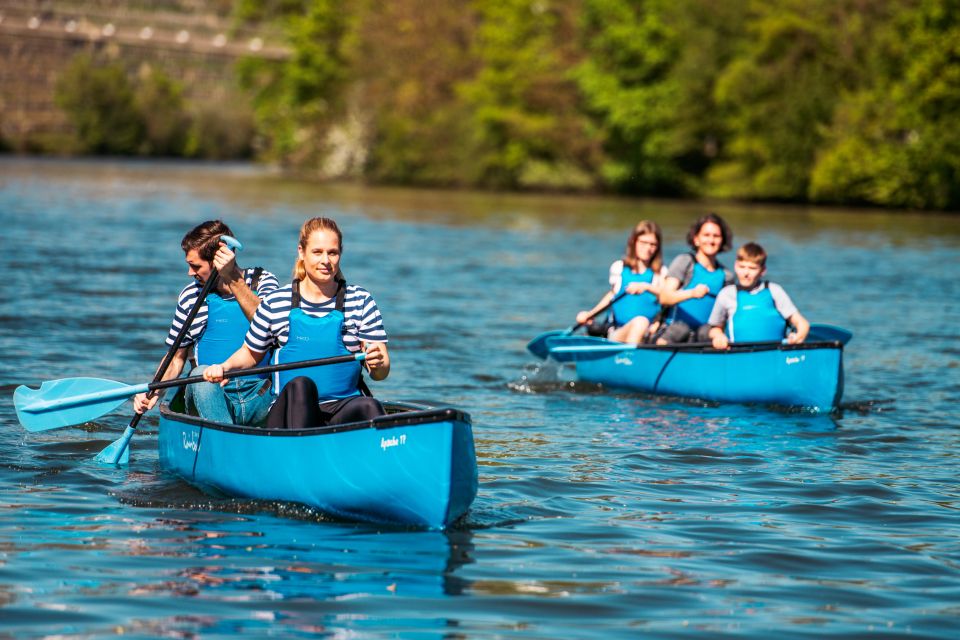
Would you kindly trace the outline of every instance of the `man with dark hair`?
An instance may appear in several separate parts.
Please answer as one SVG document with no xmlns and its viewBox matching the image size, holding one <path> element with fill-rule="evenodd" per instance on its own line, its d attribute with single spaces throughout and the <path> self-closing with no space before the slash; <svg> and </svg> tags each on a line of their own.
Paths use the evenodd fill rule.
<svg viewBox="0 0 960 640">
<path fill-rule="evenodd" d="M 181 374 L 188 359 L 195 363 L 190 375 L 200 375 L 208 365 L 222 362 L 242 344 L 250 322 L 262 298 L 280 286 L 276 276 L 259 267 L 242 269 L 237 266 L 234 253 L 220 239 L 222 235 L 234 236 L 229 227 L 220 220 L 211 220 L 196 226 L 183 237 L 181 244 L 192 281 L 181 290 L 166 344 L 171 346 L 195 304 L 204 285 L 215 268 L 219 273 L 217 284 L 203 302 L 164 375 L 163 380 L 176 378 Z M 249 425 L 262 422 L 270 406 L 269 377 L 254 376 L 232 379 L 224 386 L 209 384 L 188 385 L 185 393 L 189 410 L 193 409 L 203 418 L 219 422 Z M 134 408 L 140 414 L 156 405 L 160 394 L 138 394 L 134 399 Z"/>
</svg>

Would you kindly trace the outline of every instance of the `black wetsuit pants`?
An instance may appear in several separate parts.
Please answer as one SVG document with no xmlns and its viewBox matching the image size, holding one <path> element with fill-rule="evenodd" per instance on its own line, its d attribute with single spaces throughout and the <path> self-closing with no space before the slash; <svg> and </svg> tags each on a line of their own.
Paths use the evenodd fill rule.
<svg viewBox="0 0 960 640">
<path fill-rule="evenodd" d="M 322 404 L 318 404 L 318 392 L 315 383 L 309 377 L 299 376 L 286 383 L 266 418 L 266 427 L 272 429 L 316 427 L 362 421 L 366 421 L 385 414 L 382 404 L 372 397 L 362 396 L 355 396 Z"/>
</svg>

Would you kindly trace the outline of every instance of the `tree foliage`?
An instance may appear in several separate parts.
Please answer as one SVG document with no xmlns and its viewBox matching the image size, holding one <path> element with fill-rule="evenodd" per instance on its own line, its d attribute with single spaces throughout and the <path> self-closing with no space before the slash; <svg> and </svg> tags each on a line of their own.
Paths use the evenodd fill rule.
<svg viewBox="0 0 960 640">
<path fill-rule="evenodd" d="M 234 0 L 235 20 L 246 25 L 267 21 L 283 27 L 292 55 L 282 62 L 248 59 L 239 64 L 241 83 L 253 98 L 256 132 L 260 157 L 326 175 L 402 184 L 528 189 L 597 190 L 626 193 L 849 203 L 896 207 L 960 209 L 960 0 L 468 0 L 390 0 Z M 89 150 L 118 153 L 195 153 L 200 135 L 226 118 L 207 118 L 198 130 L 199 110 L 193 107 L 185 143 L 179 137 L 177 86 L 154 79 L 149 91 L 125 81 L 118 69 L 79 69 L 64 83 L 63 100 Z M 205 134 L 206 145 L 231 147 L 228 137 Z M 242 118 L 230 126 L 244 131 Z"/>
</svg>

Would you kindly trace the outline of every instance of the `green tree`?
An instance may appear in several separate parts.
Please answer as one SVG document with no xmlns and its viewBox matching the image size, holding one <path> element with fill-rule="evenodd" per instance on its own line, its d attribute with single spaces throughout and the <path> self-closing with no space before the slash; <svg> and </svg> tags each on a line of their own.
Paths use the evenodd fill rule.
<svg viewBox="0 0 960 640">
<path fill-rule="evenodd" d="M 319 164 L 326 148 L 326 136 L 332 123 L 343 114 L 345 93 L 351 78 L 351 67 L 358 15 L 355 3 L 332 0 L 313 0 L 306 3 L 304 13 L 284 17 L 293 54 L 288 60 L 278 63 L 256 59 L 246 59 L 238 65 L 242 85 L 254 94 L 254 109 L 260 134 L 265 138 L 266 156 L 289 164 L 309 166 Z"/>
<path fill-rule="evenodd" d="M 716 87 L 715 99 L 726 115 L 726 123 L 730 136 L 719 159 L 709 170 L 709 189 L 712 195 L 770 199 L 803 199 L 807 196 L 811 172 L 817 153 L 841 95 L 862 85 L 869 74 L 875 32 L 887 19 L 890 2 L 871 3 L 860 0 L 779 0 L 753 3 L 742 50 L 723 71 Z"/>
<path fill-rule="evenodd" d="M 576 3 L 572 0 L 477 0 L 474 4 L 479 20 L 473 54 L 479 66 L 476 75 L 459 85 L 459 94 L 468 112 L 467 144 L 469 163 L 466 173 L 471 183 L 498 188 L 591 188 L 594 183 L 591 169 L 597 162 L 599 148 L 590 134 L 590 123 L 580 111 L 577 88 L 567 70 L 575 60 L 572 50 Z"/>
<path fill-rule="evenodd" d="M 885 39 L 883 63 L 871 78 L 871 86 L 847 96 L 839 106 L 812 174 L 810 197 L 816 201 L 864 203 L 895 207 L 949 209 L 960 208 L 960 2 L 953 0 L 923 0 L 918 7 L 904 7 Z"/>
<path fill-rule="evenodd" d="M 98 67 L 89 56 L 79 56 L 67 69 L 59 79 L 56 90 L 56 102 L 67 114 L 75 129 L 83 151 L 95 153 L 130 155 L 140 152 L 145 130 L 142 115 L 137 106 L 134 88 L 129 81 L 125 70 L 118 63 Z"/>
</svg>

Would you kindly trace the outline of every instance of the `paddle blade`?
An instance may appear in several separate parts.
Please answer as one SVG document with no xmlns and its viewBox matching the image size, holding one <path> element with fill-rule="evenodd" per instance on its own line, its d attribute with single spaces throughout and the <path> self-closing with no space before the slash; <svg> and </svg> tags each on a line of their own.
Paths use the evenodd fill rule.
<svg viewBox="0 0 960 640">
<path fill-rule="evenodd" d="M 606 358 L 625 351 L 631 351 L 636 349 L 635 345 L 614 342 L 606 339 L 583 336 L 562 336 L 548 339 L 546 343 L 550 358 L 560 362 L 573 362 Z"/>
<path fill-rule="evenodd" d="M 807 339 L 809 341 L 838 341 L 845 345 L 852 339 L 853 335 L 849 330 L 834 325 L 815 323 L 811 323 Z"/>
<path fill-rule="evenodd" d="M 542 333 L 530 341 L 527 346 L 527 350 L 539 358 L 546 359 L 549 355 L 549 349 L 547 345 L 548 339 L 563 336 L 568 334 L 570 330 L 554 330 Z"/>
<path fill-rule="evenodd" d="M 129 443 L 136 430 L 132 427 L 128 426 L 125 430 L 122 436 L 102 450 L 97 456 L 96 461 L 102 464 L 109 465 L 126 465 L 129 461 Z"/>
<path fill-rule="evenodd" d="M 94 378 L 70 378 L 43 382 L 39 389 L 35 389 L 21 385 L 14 391 L 14 403 L 19 422 L 29 431 L 34 432 L 58 428 L 77 424 L 92 420 L 110 411 L 126 401 L 129 395 L 121 395 L 120 397 L 94 398 L 78 403 L 72 402 L 72 398 L 107 391 L 131 389 L 128 385 L 114 381 Z M 67 406 L 58 405 L 60 401 Z"/>
</svg>

